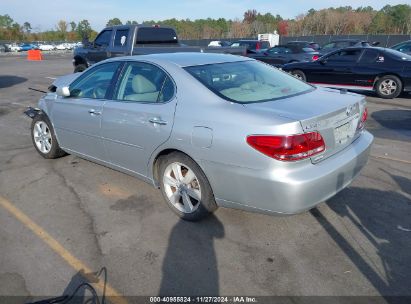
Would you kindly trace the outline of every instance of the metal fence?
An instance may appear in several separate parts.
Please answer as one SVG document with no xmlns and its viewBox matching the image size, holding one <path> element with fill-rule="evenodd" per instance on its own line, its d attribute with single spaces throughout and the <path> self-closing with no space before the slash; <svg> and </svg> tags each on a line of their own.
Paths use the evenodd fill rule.
<svg viewBox="0 0 411 304">
<path fill-rule="evenodd" d="M 313 41 L 323 45 L 331 41 L 341 39 L 357 39 L 370 42 L 377 42 L 381 43 L 377 46 L 386 47 L 390 47 L 396 44 L 407 40 L 411 40 L 411 35 L 313 35 L 311 36 L 296 36 L 292 37 L 288 36 L 280 36 L 280 44 L 284 44 L 290 41 Z"/>
<path fill-rule="evenodd" d="M 323 45 L 333 40 L 344 39 L 358 39 L 371 42 L 380 42 L 379 46 L 384 47 L 389 47 L 406 40 L 411 40 L 411 35 L 313 35 L 309 36 L 280 36 L 280 44 L 284 44 L 290 41 L 313 41 Z M 192 46 L 196 46 L 205 47 L 212 41 L 219 40 L 217 39 L 201 39 L 197 40 L 193 39 L 194 40 L 179 40 L 184 44 Z M 223 39 L 220 40 L 231 41 L 235 41 L 243 39 L 256 39 L 256 37 Z"/>
</svg>

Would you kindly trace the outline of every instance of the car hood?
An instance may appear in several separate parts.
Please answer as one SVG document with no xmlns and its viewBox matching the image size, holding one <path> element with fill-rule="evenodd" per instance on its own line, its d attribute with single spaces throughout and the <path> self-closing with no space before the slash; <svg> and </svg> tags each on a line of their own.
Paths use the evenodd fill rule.
<svg viewBox="0 0 411 304">
<path fill-rule="evenodd" d="M 338 90 L 329 89 L 320 87 L 316 87 L 313 91 L 303 94 L 287 98 L 265 102 L 248 104 L 244 104 L 247 108 L 252 109 L 258 112 L 270 112 L 274 115 L 280 116 L 282 117 L 300 121 L 316 117 L 322 116 L 328 113 L 331 113 L 347 106 L 358 102 L 363 99 L 363 96 L 355 93 L 342 93 Z"/>
<path fill-rule="evenodd" d="M 56 87 L 61 87 L 68 86 L 78 77 L 83 73 L 72 73 L 74 74 L 70 74 L 59 77 L 51 84 L 55 86 Z"/>
</svg>

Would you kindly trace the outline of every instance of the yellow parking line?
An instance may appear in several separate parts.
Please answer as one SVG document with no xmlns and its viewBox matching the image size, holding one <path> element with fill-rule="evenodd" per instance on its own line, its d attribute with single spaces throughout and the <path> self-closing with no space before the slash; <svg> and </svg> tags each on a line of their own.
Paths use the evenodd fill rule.
<svg viewBox="0 0 411 304">
<path fill-rule="evenodd" d="M 55 239 L 48 233 L 33 221 L 19 209 L 6 199 L 0 196 L 0 205 L 16 218 L 18 220 L 35 234 L 55 252 L 59 255 L 73 268 L 78 272 L 78 271 L 82 270 L 87 273 L 91 273 L 93 271 L 79 260 L 75 257 L 68 251 Z M 108 284 L 106 286 L 106 296 L 110 298 L 110 302 L 117 304 L 126 304 L 127 302 L 125 298 L 123 297 L 114 289 Z M 100 282 L 94 285 L 101 293 L 104 289 L 104 282 Z"/>
</svg>

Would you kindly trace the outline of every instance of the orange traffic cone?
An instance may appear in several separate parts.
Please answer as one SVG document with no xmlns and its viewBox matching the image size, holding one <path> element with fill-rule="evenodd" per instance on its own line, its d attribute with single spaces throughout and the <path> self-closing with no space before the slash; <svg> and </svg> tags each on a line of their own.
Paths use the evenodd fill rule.
<svg viewBox="0 0 411 304">
<path fill-rule="evenodd" d="M 40 50 L 29 50 L 27 53 L 27 60 L 40 61 L 42 60 L 42 55 Z"/>
</svg>

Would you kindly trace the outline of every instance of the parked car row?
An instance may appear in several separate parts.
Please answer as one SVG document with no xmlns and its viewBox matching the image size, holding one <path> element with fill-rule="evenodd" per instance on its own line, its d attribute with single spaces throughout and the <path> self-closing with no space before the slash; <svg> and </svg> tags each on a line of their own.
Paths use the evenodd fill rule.
<svg viewBox="0 0 411 304">
<path fill-rule="evenodd" d="M 66 43 L 61 43 L 57 44 L 53 43 L 37 42 L 33 42 L 35 43 L 28 43 L 18 44 L 16 43 L 0 45 L 0 52 L 17 52 L 26 51 L 34 49 L 38 49 L 43 51 L 64 50 L 73 50 L 73 49 L 82 45 L 80 42 Z"/>
</svg>

